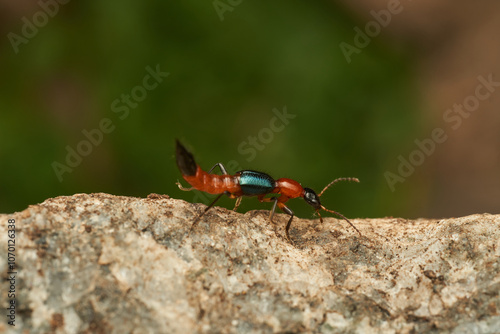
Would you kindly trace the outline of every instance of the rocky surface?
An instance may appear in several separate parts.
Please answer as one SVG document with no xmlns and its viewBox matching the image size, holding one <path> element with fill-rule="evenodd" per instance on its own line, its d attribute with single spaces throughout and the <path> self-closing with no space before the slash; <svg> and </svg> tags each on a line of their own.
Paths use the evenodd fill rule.
<svg viewBox="0 0 500 334">
<path fill-rule="evenodd" d="M 0 265 L 3 277 L 7 278 L 7 220 L 15 218 L 16 313 L 15 328 L 4 320 L 0 324 L 0 332 L 47 333 L 262 333 L 285 332 L 358 333 L 414 333 L 418 332 L 483 333 L 500 333 L 500 216 L 486 214 L 441 220 L 357 219 L 351 220 L 363 234 L 362 238 L 344 221 L 328 217 L 322 225 L 316 220 L 295 219 L 291 229 L 292 244 L 284 238 L 285 215 L 277 215 L 275 226 L 268 221 L 268 211 L 251 211 L 243 214 L 216 207 L 205 216 L 191 234 L 186 235 L 193 219 L 205 206 L 152 194 L 146 199 L 97 194 L 78 194 L 73 196 L 53 198 L 15 214 L 1 215 L 0 238 Z M 6 279 L 1 281 L 3 309 L 7 306 L 9 283 Z"/>
</svg>

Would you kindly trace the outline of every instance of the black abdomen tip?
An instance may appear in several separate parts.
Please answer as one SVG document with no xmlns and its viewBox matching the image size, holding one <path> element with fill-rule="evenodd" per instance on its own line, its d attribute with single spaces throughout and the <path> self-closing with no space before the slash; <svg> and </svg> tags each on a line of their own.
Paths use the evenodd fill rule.
<svg viewBox="0 0 500 334">
<path fill-rule="evenodd" d="M 197 167 L 196 163 L 192 154 L 176 139 L 176 158 L 177 164 L 179 169 L 183 175 L 192 176 L 196 175 Z"/>
</svg>

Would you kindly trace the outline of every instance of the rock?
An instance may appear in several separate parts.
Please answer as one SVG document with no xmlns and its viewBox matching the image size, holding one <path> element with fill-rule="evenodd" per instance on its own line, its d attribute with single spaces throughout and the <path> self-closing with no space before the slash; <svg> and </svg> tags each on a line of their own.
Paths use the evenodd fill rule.
<svg viewBox="0 0 500 334">
<path fill-rule="evenodd" d="M 275 224 L 268 222 L 268 211 L 251 211 L 243 214 L 216 207 L 206 214 L 190 235 L 187 234 L 193 220 L 205 206 L 152 194 L 146 199 L 114 196 L 100 193 L 53 198 L 15 214 L 2 215 L 0 261 L 2 272 L 7 273 L 7 220 L 15 219 L 15 270 L 15 328 L 4 321 L 0 324 L 0 332 L 63 333 L 237 333 L 310 332 L 332 333 L 355 332 L 414 333 L 418 332 L 495 333 L 500 332 L 500 216 L 486 214 L 441 220 L 369 219 L 352 219 L 353 224 L 363 233 L 362 238 L 343 220 L 328 218 L 321 225 L 318 220 L 295 219 L 290 230 L 293 244 L 284 239 L 285 214 L 276 215 Z M 2 292 L 13 288 L 6 279 L 1 281 Z M 8 305 L 7 293 L 2 293 L 4 305 Z"/>
</svg>

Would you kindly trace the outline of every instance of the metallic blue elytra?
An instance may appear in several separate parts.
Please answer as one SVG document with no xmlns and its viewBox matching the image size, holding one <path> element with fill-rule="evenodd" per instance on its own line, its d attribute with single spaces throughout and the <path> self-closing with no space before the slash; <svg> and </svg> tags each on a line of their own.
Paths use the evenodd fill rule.
<svg viewBox="0 0 500 334">
<path fill-rule="evenodd" d="M 273 178 L 267 174 L 260 172 L 249 170 L 244 170 L 239 172 L 240 174 L 240 178 L 239 182 L 244 195 L 248 196 L 252 196 L 265 194 L 269 193 L 274 189 L 276 184 Z"/>
</svg>

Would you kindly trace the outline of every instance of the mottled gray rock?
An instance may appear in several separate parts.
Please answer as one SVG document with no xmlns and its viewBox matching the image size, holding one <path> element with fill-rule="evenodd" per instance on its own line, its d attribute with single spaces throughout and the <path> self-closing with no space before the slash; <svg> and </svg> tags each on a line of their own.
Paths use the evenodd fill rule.
<svg viewBox="0 0 500 334">
<path fill-rule="evenodd" d="M 16 327 L 10 327 L 4 319 L 0 325 L 0 332 L 53 333 L 258 333 L 288 332 L 358 333 L 419 333 L 423 332 L 478 333 L 500 333 L 500 217 L 486 214 L 442 220 L 366 219 L 351 220 L 365 236 L 361 237 L 344 221 L 328 217 L 323 225 L 317 220 L 296 219 L 291 229 L 292 245 L 284 237 L 285 214 L 276 216 L 276 226 L 268 221 L 268 211 L 253 211 L 242 214 L 217 207 L 210 211 L 188 237 L 187 232 L 194 218 L 205 206 L 152 194 L 146 199 L 114 196 L 106 194 L 78 195 L 54 198 L 15 214 L 1 215 L 0 267 L 5 277 L 7 270 L 7 219 L 16 219 Z M 9 282 L 2 279 L 2 305 L 7 305 Z"/>
</svg>

